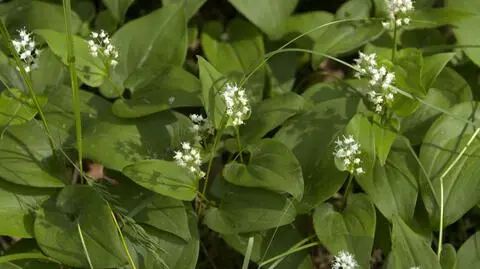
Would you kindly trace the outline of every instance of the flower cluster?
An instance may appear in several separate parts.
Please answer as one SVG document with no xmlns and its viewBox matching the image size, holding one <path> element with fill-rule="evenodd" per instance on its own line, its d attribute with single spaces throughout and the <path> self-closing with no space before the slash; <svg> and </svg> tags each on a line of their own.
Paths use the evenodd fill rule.
<svg viewBox="0 0 480 269">
<path fill-rule="evenodd" d="M 400 27 L 404 25 L 408 25 L 410 22 L 410 15 L 414 8 L 412 0 L 385 0 L 388 12 L 388 21 L 382 22 L 383 27 L 386 29 L 393 29 L 396 25 L 396 27 Z"/>
<path fill-rule="evenodd" d="M 357 72 L 355 73 L 355 77 L 359 78 L 366 77 L 370 78 L 369 82 L 370 90 L 368 94 L 370 101 L 374 104 L 376 113 L 381 113 L 384 109 L 386 103 L 388 104 L 392 102 L 394 98 L 394 94 L 396 93 L 395 89 L 392 85 L 395 79 L 395 73 L 389 72 L 385 66 L 378 66 L 376 58 L 376 54 L 365 54 L 360 52 L 360 55 L 358 59 L 355 59 Z"/>
<path fill-rule="evenodd" d="M 89 49 L 92 56 L 97 57 L 100 55 L 103 61 L 114 67 L 118 64 L 117 58 L 118 60 L 118 52 L 113 44 L 112 45 L 108 35 L 103 29 L 99 32 L 101 33 L 93 32 L 91 34 L 92 39 L 88 40 Z"/>
<path fill-rule="evenodd" d="M 190 117 L 193 123 L 192 127 L 190 129 L 195 136 L 195 138 L 194 136 L 196 142 L 201 142 L 202 138 L 208 136 L 206 135 L 211 135 L 215 132 L 213 126 L 209 120 L 201 115 L 197 114 L 191 114 Z"/>
<path fill-rule="evenodd" d="M 250 111 L 250 107 L 248 98 L 246 96 L 245 89 L 239 87 L 234 83 L 227 83 L 222 95 L 226 106 L 226 113 L 229 117 L 233 119 L 232 125 L 238 126 L 243 124 L 245 119 L 248 118 Z"/>
<path fill-rule="evenodd" d="M 23 63 L 25 71 L 28 73 L 34 69 L 38 67 L 37 61 L 41 51 L 36 49 L 36 45 L 35 41 L 32 36 L 32 33 L 28 33 L 24 27 L 22 30 L 18 30 L 19 34 L 19 39 L 12 40 L 13 45 L 15 49 L 18 54 L 20 59 Z"/>
<path fill-rule="evenodd" d="M 360 145 L 354 138 L 351 134 L 347 137 L 345 136 L 341 139 L 337 138 L 334 154 L 334 156 L 343 162 L 343 165 L 348 172 L 357 174 L 357 175 L 365 173 L 364 169 L 361 167 L 361 163 L 360 154 L 361 154 Z"/>
<path fill-rule="evenodd" d="M 353 255 L 346 251 L 340 251 L 337 256 L 335 256 L 333 260 L 332 269 L 354 269 L 358 267 L 358 264 Z"/>
<path fill-rule="evenodd" d="M 179 166 L 187 168 L 191 173 L 198 177 L 203 178 L 205 174 L 200 167 L 202 163 L 200 153 L 198 149 L 194 148 L 191 144 L 187 142 L 183 142 L 181 145 L 181 150 L 175 151 L 174 159 Z"/>
</svg>

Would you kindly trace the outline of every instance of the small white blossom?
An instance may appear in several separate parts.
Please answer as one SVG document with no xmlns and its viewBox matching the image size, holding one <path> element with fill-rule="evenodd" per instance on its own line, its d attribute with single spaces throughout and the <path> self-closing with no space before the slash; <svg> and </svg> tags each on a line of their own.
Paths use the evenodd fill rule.
<svg viewBox="0 0 480 269">
<path fill-rule="evenodd" d="M 227 83 L 225 89 L 222 94 L 223 99 L 226 106 L 226 113 L 232 120 L 232 125 L 237 126 L 244 124 L 244 120 L 249 117 L 250 109 L 249 101 L 243 88 L 239 88 L 235 83 Z"/>
<path fill-rule="evenodd" d="M 388 20 L 383 22 L 382 23 L 383 27 L 390 30 L 393 29 L 395 25 L 399 27 L 410 24 L 410 16 L 414 9 L 413 2 L 412 0 L 385 0 L 387 8 L 388 14 Z"/>
<path fill-rule="evenodd" d="M 369 84 L 370 90 L 368 93 L 369 100 L 373 103 L 375 111 L 379 114 L 383 112 L 385 106 L 393 102 L 396 91 L 393 86 L 395 79 L 395 75 L 393 72 L 389 72 L 385 66 L 379 66 L 376 59 L 376 54 L 365 54 L 360 52 L 359 58 L 355 60 L 356 64 L 354 66 L 356 70 L 355 77 L 360 78 L 365 77 L 369 78 Z"/>
<path fill-rule="evenodd" d="M 214 133 L 214 129 L 212 123 L 207 119 L 209 118 L 205 118 L 201 115 L 197 114 L 192 114 L 191 113 L 190 118 L 193 124 L 190 128 L 190 131 L 194 134 L 194 138 L 196 142 L 200 142 L 203 138 L 209 135 L 213 135 Z"/>
<path fill-rule="evenodd" d="M 332 269 L 354 269 L 358 268 L 358 264 L 353 255 L 346 251 L 340 251 L 337 256 L 334 257 L 332 265 Z"/>
<path fill-rule="evenodd" d="M 181 145 L 181 150 L 175 151 L 173 158 L 179 166 L 183 167 L 189 170 L 193 174 L 201 178 L 205 176 L 205 173 L 201 170 L 200 165 L 201 167 L 202 162 L 199 150 L 195 148 L 193 148 L 191 144 L 187 142 L 183 142 Z"/>
<path fill-rule="evenodd" d="M 118 52 L 113 44 L 112 46 L 109 36 L 104 30 L 101 30 L 100 33 L 94 32 L 91 33 L 91 39 L 87 41 L 89 46 L 90 54 L 95 57 L 100 56 L 104 62 L 104 63 L 114 67 L 118 65 Z"/>
<path fill-rule="evenodd" d="M 37 68 L 38 66 L 38 58 L 41 52 L 39 49 L 36 49 L 36 44 L 32 33 L 28 33 L 26 29 L 22 28 L 22 29 L 18 30 L 19 36 L 21 38 L 12 40 L 12 43 L 15 49 L 15 50 L 23 64 L 25 71 L 28 73 Z"/>
<path fill-rule="evenodd" d="M 357 175 L 365 173 L 364 169 L 361 167 L 361 163 L 360 154 L 361 154 L 360 145 L 352 135 L 347 136 L 343 136 L 342 139 L 338 138 L 335 142 L 336 144 L 334 152 L 334 155 L 337 159 L 341 160 L 346 170 Z"/>
</svg>

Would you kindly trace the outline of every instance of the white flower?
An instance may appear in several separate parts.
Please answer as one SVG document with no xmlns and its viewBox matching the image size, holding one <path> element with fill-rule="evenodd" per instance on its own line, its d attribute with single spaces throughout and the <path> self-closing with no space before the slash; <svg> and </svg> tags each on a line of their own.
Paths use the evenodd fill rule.
<svg viewBox="0 0 480 269">
<path fill-rule="evenodd" d="M 360 154 L 361 154 L 360 145 L 352 135 L 347 136 L 343 136 L 342 139 L 338 138 L 335 142 L 336 146 L 333 154 L 337 159 L 341 160 L 346 170 L 357 175 L 365 173 L 364 169 L 361 167 L 361 163 Z"/>
<path fill-rule="evenodd" d="M 19 56 L 20 60 L 23 62 L 23 66 L 27 74 L 38 67 L 38 58 L 41 52 L 39 49 L 36 49 L 36 43 L 33 37 L 33 34 L 27 32 L 26 28 L 21 28 L 23 29 L 18 30 L 20 38 L 11 41 L 14 47 L 16 52 Z"/>
<path fill-rule="evenodd" d="M 205 174 L 200 167 L 202 163 L 201 156 L 199 150 L 195 148 L 193 148 L 191 144 L 187 142 L 181 142 L 181 150 L 175 151 L 173 158 L 179 166 L 186 168 L 193 174 L 198 177 L 201 178 L 205 176 Z"/>
<path fill-rule="evenodd" d="M 388 21 L 382 22 L 383 28 L 391 30 L 395 24 L 398 28 L 399 27 L 410 24 L 410 14 L 414 11 L 413 0 L 385 0 L 387 8 L 388 14 Z"/>
<path fill-rule="evenodd" d="M 395 73 L 391 72 L 384 66 L 377 65 L 376 54 L 365 54 L 360 52 L 359 58 L 355 60 L 356 64 L 354 66 L 356 70 L 355 77 L 359 78 L 366 77 L 370 79 L 369 82 L 370 91 L 368 93 L 369 100 L 374 104 L 374 109 L 379 114 L 383 112 L 385 106 L 391 104 L 394 100 L 395 91 L 393 85 L 395 81 Z"/>
<path fill-rule="evenodd" d="M 249 117 L 250 109 L 249 101 L 246 95 L 245 89 L 239 87 L 234 83 L 227 83 L 225 89 L 222 94 L 223 99 L 226 106 L 226 113 L 232 120 L 232 125 L 237 126 L 244 124 L 244 120 Z"/>
<path fill-rule="evenodd" d="M 191 113 L 190 118 L 192 122 L 192 127 L 191 125 L 190 130 L 194 135 L 194 137 L 196 142 L 200 142 L 203 138 L 214 133 L 214 129 L 212 123 L 207 119 L 209 118 L 205 118 L 201 115 L 197 114 L 192 114 Z"/>
<path fill-rule="evenodd" d="M 102 29 L 100 33 L 94 32 L 91 33 L 91 39 L 87 41 L 89 47 L 90 53 L 92 56 L 96 57 L 100 56 L 104 62 L 104 63 L 114 67 L 118 65 L 118 52 L 113 44 L 112 45 L 108 34 Z"/>
<path fill-rule="evenodd" d="M 353 255 L 346 251 L 340 251 L 337 256 L 334 257 L 332 265 L 332 269 L 354 269 L 358 267 L 358 264 Z"/>
</svg>

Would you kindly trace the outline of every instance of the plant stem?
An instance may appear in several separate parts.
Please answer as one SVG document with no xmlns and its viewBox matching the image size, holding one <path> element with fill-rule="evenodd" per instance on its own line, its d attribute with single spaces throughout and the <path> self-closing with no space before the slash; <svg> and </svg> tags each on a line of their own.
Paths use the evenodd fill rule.
<svg viewBox="0 0 480 269">
<path fill-rule="evenodd" d="M 71 5 L 70 0 L 63 0 L 63 7 L 65 24 L 66 34 L 67 32 L 66 38 L 68 53 L 68 61 L 70 74 L 72 93 L 72 100 L 74 109 L 75 117 L 76 137 L 78 157 L 79 166 L 79 170 L 80 175 L 83 175 L 83 162 L 82 163 L 83 155 L 82 126 L 79 92 L 78 77 L 76 71 L 76 63 L 75 54 L 73 40 L 73 36 L 71 28 Z M 83 176 L 81 177 L 83 180 Z"/>
<path fill-rule="evenodd" d="M 243 156 L 242 157 L 242 152 L 243 150 L 241 146 L 240 137 L 239 128 L 237 127 L 235 127 L 236 135 L 237 144 L 239 152 L 238 154 L 239 154 L 240 159 L 242 163 L 244 163 Z"/>
<path fill-rule="evenodd" d="M 353 180 L 353 176 L 352 173 L 349 173 L 347 180 L 347 185 L 345 189 L 344 196 L 344 206 L 346 206 L 348 197 L 352 191 L 353 183 L 352 185 Z"/>
<path fill-rule="evenodd" d="M 55 155 L 56 151 L 56 144 L 54 140 L 51 132 L 47 123 L 47 120 L 41 106 L 36 94 L 33 88 L 30 78 L 27 73 L 17 53 L 12 44 L 12 41 L 9 33 L 6 27 L 3 19 L 0 19 L 0 32 L 2 36 L 5 41 L 8 48 L 13 57 L 22 78 L 27 88 L 36 108 L 46 133 L 49 139 L 50 145 L 54 155 Z"/>
<path fill-rule="evenodd" d="M 131 255 L 129 251 L 124 237 L 120 227 L 112 210 L 109 204 L 109 208 L 114 222 L 117 230 L 122 242 L 122 244 L 124 248 L 128 258 L 130 264 L 133 269 L 136 269 L 135 263 L 134 263 Z"/>
<path fill-rule="evenodd" d="M 84 252 L 88 262 L 90 268 L 92 269 L 94 268 L 91 261 L 85 242 L 80 225 L 80 224 L 77 220 L 77 228 L 80 238 Z"/>
<path fill-rule="evenodd" d="M 392 64 L 395 60 L 395 56 L 397 49 L 397 34 L 398 28 L 397 30 L 396 19 L 394 22 L 393 39 L 392 55 L 391 58 Z"/>
<path fill-rule="evenodd" d="M 439 239 L 437 253 L 437 258 L 440 262 L 442 249 L 443 242 L 444 210 L 444 186 L 443 182 L 444 178 L 450 171 L 465 153 L 467 149 L 473 141 L 480 131 L 480 128 L 477 128 L 467 143 L 464 147 L 459 154 L 440 177 L 440 214 L 439 235 Z"/>
</svg>

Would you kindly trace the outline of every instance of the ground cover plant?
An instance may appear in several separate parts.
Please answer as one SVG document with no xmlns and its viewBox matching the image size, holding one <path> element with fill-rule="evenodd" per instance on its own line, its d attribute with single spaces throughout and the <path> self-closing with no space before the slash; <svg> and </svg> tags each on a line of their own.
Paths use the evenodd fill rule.
<svg viewBox="0 0 480 269">
<path fill-rule="evenodd" d="M 383 268 L 390 269 L 480 269 L 480 138 L 479 78 L 480 52 L 480 2 L 475 0 L 361 0 L 335 1 L 289 0 L 13 0 L 0 2 L 0 269 L 94 268 L 243 269 Z"/>
</svg>

